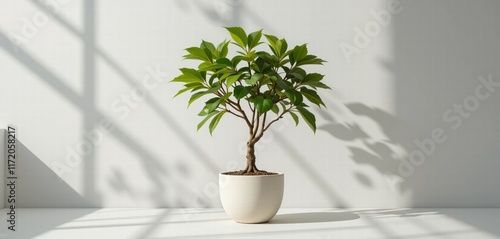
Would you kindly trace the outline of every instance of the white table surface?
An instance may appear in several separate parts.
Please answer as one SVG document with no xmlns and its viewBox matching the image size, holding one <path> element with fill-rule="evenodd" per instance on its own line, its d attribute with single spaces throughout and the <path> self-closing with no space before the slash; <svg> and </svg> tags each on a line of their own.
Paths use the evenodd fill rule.
<svg viewBox="0 0 500 239">
<path fill-rule="evenodd" d="M 431 238 L 465 238 L 469 239 L 500 238 L 500 209 L 331 209 L 281 209 L 276 217 L 268 223 L 260 224 L 238 224 L 228 219 L 222 209 L 57 209 L 17 209 L 16 233 L 7 230 L 7 209 L 1 209 L 0 238 L 75 239 L 95 239 L 104 238 L 108 239 L 185 238 L 271 238 L 330 239 L 347 238 L 352 239 L 361 238 L 366 239 L 389 238 L 395 239 L 404 238 L 426 239 Z"/>
</svg>

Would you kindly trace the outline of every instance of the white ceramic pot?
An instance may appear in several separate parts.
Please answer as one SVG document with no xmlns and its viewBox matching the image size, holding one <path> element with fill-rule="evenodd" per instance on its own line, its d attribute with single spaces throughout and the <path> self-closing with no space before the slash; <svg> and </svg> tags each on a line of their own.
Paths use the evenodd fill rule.
<svg viewBox="0 0 500 239">
<path fill-rule="evenodd" d="M 221 202 L 226 213 L 230 218 L 239 223 L 260 223 L 267 222 L 275 216 L 280 207 L 282 201 L 284 189 L 284 174 L 280 173 L 276 175 L 243 176 L 241 175 L 229 175 L 219 174 L 219 187 Z"/>
</svg>

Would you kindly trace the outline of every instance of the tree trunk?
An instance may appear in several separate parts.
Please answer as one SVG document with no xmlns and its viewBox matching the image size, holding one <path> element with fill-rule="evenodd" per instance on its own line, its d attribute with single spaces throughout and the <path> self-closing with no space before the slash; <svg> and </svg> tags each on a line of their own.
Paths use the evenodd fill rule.
<svg viewBox="0 0 500 239">
<path fill-rule="evenodd" d="M 247 142 L 247 157 L 246 155 L 247 160 L 247 164 L 246 168 L 243 173 L 248 173 L 257 172 L 259 171 L 256 166 L 255 163 L 256 158 L 255 155 L 255 142 L 250 142 L 253 140 L 249 140 L 249 142 Z"/>
</svg>

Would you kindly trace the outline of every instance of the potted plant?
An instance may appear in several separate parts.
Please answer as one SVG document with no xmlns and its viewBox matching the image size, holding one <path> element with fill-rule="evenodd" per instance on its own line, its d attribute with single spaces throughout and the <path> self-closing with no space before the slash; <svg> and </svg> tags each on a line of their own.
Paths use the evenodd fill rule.
<svg viewBox="0 0 500 239">
<path fill-rule="evenodd" d="M 248 34 L 240 27 L 226 27 L 232 40 L 225 40 L 217 46 L 203 39 L 199 47 L 189 47 L 184 58 L 201 61 L 197 69 L 181 68 L 182 74 L 174 78 L 171 82 L 183 83 L 183 87 L 174 97 L 186 92 L 190 93 L 188 105 L 203 97 L 208 97 L 198 116 L 204 117 L 197 126 L 198 130 L 209 121 L 208 127 L 211 135 L 224 115 L 231 115 L 240 119 L 244 122 L 249 133 L 247 144 L 246 167 L 239 171 L 219 173 L 219 185 L 222 204 L 227 214 L 234 220 L 241 223 L 257 223 L 269 221 L 278 211 L 282 201 L 284 185 L 284 174 L 259 170 L 256 165 L 255 146 L 270 127 L 286 115 L 290 115 L 297 125 L 300 116 L 314 132 L 316 128 L 315 115 L 309 111 L 305 100 L 319 107 L 325 106 L 317 92 L 318 88 L 331 89 L 322 82 L 324 76 L 317 73 L 309 73 L 302 67 L 313 64 L 320 65 L 325 61 L 309 53 L 305 44 L 288 49 L 287 41 L 272 35 L 263 34 L 262 29 Z M 266 38 L 270 52 L 260 49 L 262 35 Z M 230 57 L 229 44 L 238 47 L 235 55 Z"/>
</svg>

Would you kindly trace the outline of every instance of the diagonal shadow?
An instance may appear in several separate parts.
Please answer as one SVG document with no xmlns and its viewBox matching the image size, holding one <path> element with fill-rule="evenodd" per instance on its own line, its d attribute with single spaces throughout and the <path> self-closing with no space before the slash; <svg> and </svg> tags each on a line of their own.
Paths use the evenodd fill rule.
<svg viewBox="0 0 500 239">
<path fill-rule="evenodd" d="M 17 229 L 14 233 L 3 226 L 0 229 L 0 235 L 8 235 L 8 238 L 33 238 L 45 232 L 52 230 L 58 226 L 91 213 L 96 209 L 91 209 L 71 210 L 64 213 L 60 213 L 57 217 L 53 216 L 53 209 L 49 209 L 53 205 L 45 203 L 56 201 L 60 207 L 70 208 L 71 207 L 80 207 L 88 202 L 88 199 L 84 198 L 69 185 L 63 181 L 45 164 L 18 139 L 16 146 L 18 160 L 17 169 L 21 173 L 17 180 L 17 187 L 23 189 L 17 191 L 16 199 L 17 215 L 18 220 Z M 43 208 L 47 209 L 24 209 L 28 205 L 30 207 Z M 8 225 L 4 223 L 1 225 Z"/>
<path fill-rule="evenodd" d="M 333 137 L 346 142 L 361 142 L 361 146 L 357 145 L 345 145 L 350 152 L 352 160 L 360 165 L 369 165 L 382 175 L 384 175 L 391 179 L 394 177 L 399 178 L 398 167 L 401 161 L 401 152 L 397 152 L 396 147 L 406 152 L 411 146 L 411 142 L 408 142 L 409 135 L 412 135 L 407 126 L 401 119 L 377 107 L 371 107 L 361 103 L 346 103 L 344 106 L 350 113 L 358 117 L 365 117 L 377 124 L 382 133 L 387 139 L 382 140 L 376 139 L 368 132 L 364 130 L 362 126 L 355 122 L 352 122 L 346 125 L 337 123 L 331 115 L 324 115 L 323 117 L 328 123 L 318 127 L 320 130 L 325 131 Z M 368 176 L 361 172 L 357 172 L 353 175 L 363 186 L 371 185 L 371 181 Z M 404 182 L 398 184 L 395 180 L 390 186 L 397 189 L 401 192 L 411 189 L 408 184 Z"/>
<path fill-rule="evenodd" d="M 16 211 L 19 221 L 15 232 L 6 229 L 6 224 L 2 222 L 2 226 L 0 229 L 0 238 L 18 239 L 39 238 L 40 235 L 53 230 L 64 224 L 93 213 L 97 210 L 89 208 L 87 209 L 67 210 L 63 213 L 57 213 L 57 216 L 54 216 L 54 209 L 50 208 L 33 208 L 27 209 L 23 208 Z M 0 213 L 4 214 L 4 209 L 2 209 Z"/>
<path fill-rule="evenodd" d="M 22 63 L 31 71 L 36 74 L 49 85 L 73 104 L 82 110 L 86 109 L 85 102 L 85 98 L 80 96 L 66 85 L 54 74 L 41 64 L 41 63 L 30 56 L 23 50 L 19 48 L 14 48 L 10 47 L 12 43 L 7 38 L 1 31 L 0 34 L 0 46 L 13 57 Z M 158 192 L 163 192 L 163 187 L 162 176 L 166 176 L 166 168 L 161 164 L 159 159 L 154 156 L 132 139 L 132 137 L 119 127 L 115 125 L 114 129 L 111 133 L 117 140 L 135 152 L 142 158 L 143 165 L 148 173 L 148 175 L 155 184 L 159 190 Z M 180 127 L 175 127 L 171 129 L 180 135 L 184 142 L 192 147 L 191 141 L 185 135 L 181 133 Z M 105 115 L 97 110 L 94 113 L 94 118 L 102 119 L 107 118 Z M 155 197 L 155 199 L 160 206 L 166 202 L 160 197 Z M 178 189 L 184 189 L 179 184 Z M 196 149 L 195 153 L 201 154 Z M 206 159 L 206 157 L 202 157 L 200 159 Z"/>
<path fill-rule="evenodd" d="M 186 135 L 188 135 L 176 121 L 175 121 L 164 111 L 162 106 L 147 96 L 144 100 L 153 110 L 170 128 L 181 140 L 192 148 L 195 148 L 191 152 L 195 154 L 201 163 L 215 173 L 218 170 L 212 159 L 208 155 L 199 145 L 194 142 L 197 142 Z M 96 45 L 93 45 L 93 52 L 105 62 L 131 87 L 135 87 L 137 83 L 135 81 L 118 62 L 114 60 Z M 52 15 L 53 18 L 71 33 L 81 39 L 85 39 L 87 37 L 80 32 L 73 26 L 66 19 L 59 15 Z M 51 13 L 51 10 L 41 3 L 35 0 L 30 1 L 46 13 Z"/>
<path fill-rule="evenodd" d="M 200 3 L 196 4 L 204 15 L 210 20 L 214 22 L 220 22 L 226 26 L 235 25 L 237 26 L 241 24 L 242 11 L 244 2 L 240 0 L 214 0 L 216 1 L 211 1 L 212 5 L 208 5 Z"/>
<path fill-rule="evenodd" d="M 96 93 L 95 76 L 95 4 L 94 0 L 88 0 L 84 2 L 83 12 L 84 16 L 83 53 L 83 76 L 84 88 L 82 100 L 86 103 L 82 104 L 84 128 L 86 132 L 91 130 L 96 127 L 97 122 L 96 115 L 96 102 L 95 97 Z M 84 179 L 83 196 L 92 200 L 94 205 L 100 205 L 102 200 L 101 195 L 97 192 L 95 178 L 91 176 L 96 170 L 96 148 L 93 149 L 85 158 L 83 162 Z M 81 140 L 85 140 L 84 135 Z"/>
<path fill-rule="evenodd" d="M 28 207 L 44 208 L 49 207 L 53 204 L 45 204 L 48 202 L 52 202 L 57 201 L 58 206 L 66 208 L 75 207 L 80 207 L 88 203 L 88 199 L 82 196 L 69 185 L 58 177 L 55 173 L 32 152 L 20 141 L 17 141 L 17 152 L 19 161 L 17 170 L 22 173 L 18 179 L 18 184 L 23 190 L 17 190 L 16 206 L 23 208 Z"/>
<path fill-rule="evenodd" d="M 310 212 L 306 213 L 300 213 L 280 214 L 275 216 L 268 224 L 280 224 L 311 223 L 317 223 L 334 222 L 354 220 L 360 218 L 359 216 L 353 213 L 349 212 Z"/>
<path fill-rule="evenodd" d="M 309 176 L 308 178 L 315 182 L 315 186 L 319 187 L 320 190 L 326 197 L 329 200 L 332 207 L 344 208 L 348 206 L 346 203 L 338 194 L 328 183 L 321 175 L 317 173 L 315 169 L 305 161 L 301 153 L 293 147 L 291 147 L 289 142 L 285 138 L 278 134 L 275 135 L 276 141 L 289 155 L 292 160 L 302 169 L 301 172 L 305 173 Z"/>
</svg>

